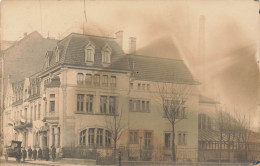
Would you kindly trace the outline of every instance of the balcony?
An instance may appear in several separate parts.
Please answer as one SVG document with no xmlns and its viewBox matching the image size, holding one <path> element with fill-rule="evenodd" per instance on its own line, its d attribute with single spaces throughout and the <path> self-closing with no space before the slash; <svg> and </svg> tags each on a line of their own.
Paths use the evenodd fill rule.
<svg viewBox="0 0 260 166">
<path fill-rule="evenodd" d="M 32 123 L 31 122 L 23 121 L 16 121 L 14 127 L 15 130 L 24 130 L 28 128 L 32 127 Z"/>
<path fill-rule="evenodd" d="M 59 112 L 47 112 L 45 117 L 44 120 L 45 121 L 54 121 L 54 122 L 59 120 Z"/>
</svg>

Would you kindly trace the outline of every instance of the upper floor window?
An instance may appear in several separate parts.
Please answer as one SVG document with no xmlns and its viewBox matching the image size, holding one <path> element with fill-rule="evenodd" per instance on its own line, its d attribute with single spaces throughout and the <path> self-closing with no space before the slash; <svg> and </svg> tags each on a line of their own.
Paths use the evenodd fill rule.
<svg viewBox="0 0 260 166">
<path fill-rule="evenodd" d="M 49 104 L 50 104 L 49 109 L 50 107 L 49 112 L 55 112 L 55 101 L 50 101 Z"/>
<path fill-rule="evenodd" d="M 102 85 L 105 87 L 109 86 L 108 85 L 108 75 L 103 75 L 103 81 Z"/>
<path fill-rule="evenodd" d="M 85 62 L 94 62 L 95 47 L 90 41 L 87 46 L 85 48 Z"/>
<path fill-rule="evenodd" d="M 103 47 L 103 48 L 101 52 L 102 54 L 102 61 L 104 64 L 108 64 L 111 63 L 111 54 L 112 50 L 110 46 L 107 44 Z"/>
<path fill-rule="evenodd" d="M 150 101 L 144 100 L 135 99 L 131 99 L 130 101 L 129 99 L 129 111 L 134 112 L 150 112 Z"/>
<path fill-rule="evenodd" d="M 46 51 L 45 60 L 45 66 L 46 68 L 49 67 L 50 63 L 49 53 L 47 52 Z"/>
<path fill-rule="evenodd" d="M 78 73 L 77 76 L 77 83 L 79 84 L 83 84 L 84 77 L 83 73 Z"/>
<path fill-rule="evenodd" d="M 111 76 L 110 86 L 112 87 L 116 87 L 116 76 Z"/>
<path fill-rule="evenodd" d="M 89 113 L 93 112 L 93 95 L 89 95 L 79 94 L 77 96 L 77 112 L 89 112 Z"/>
<path fill-rule="evenodd" d="M 116 112 L 116 97 L 114 96 L 101 96 L 100 99 L 100 111 L 101 113 L 105 113 L 109 112 L 107 113 L 112 114 Z"/>
<path fill-rule="evenodd" d="M 173 114 L 176 118 L 177 119 L 182 119 L 187 118 L 186 108 L 185 105 L 185 101 L 174 100 L 170 100 L 166 99 L 166 101 L 165 99 L 163 103 L 164 115 L 165 117 L 169 116 L 173 116 Z"/>
<path fill-rule="evenodd" d="M 85 82 L 87 85 L 91 85 L 92 83 L 92 75 L 90 74 L 86 74 L 85 81 Z"/>
<path fill-rule="evenodd" d="M 99 74 L 95 74 L 94 78 L 94 82 L 95 86 L 100 86 L 100 75 Z"/>
</svg>

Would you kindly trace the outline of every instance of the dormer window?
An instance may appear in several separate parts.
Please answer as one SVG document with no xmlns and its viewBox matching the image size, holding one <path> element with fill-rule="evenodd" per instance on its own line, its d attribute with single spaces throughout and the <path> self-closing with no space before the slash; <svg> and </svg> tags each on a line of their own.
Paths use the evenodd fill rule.
<svg viewBox="0 0 260 166">
<path fill-rule="evenodd" d="M 58 46 L 57 46 L 55 50 L 56 63 L 57 62 L 59 62 L 60 58 L 60 54 Z"/>
<path fill-rule="evenodd" d="M 87 63 L 88 62 L 92 62 L 93 64 L 94 61 L 95 47 L 90 41 L 87 46 L 85 48 L 85 62 Z"/>
<path fill-rule="evenodd" d="M 110 64 L 111 62 L 111 55 L 112 51 L 111 47 L 107 44 L 103 47 L 102 52 L 102 63 L 105 64 Z"/>
<path fill-rule="evenodd" d="M 49 67 L 49 63 L 50 59 L 49 61 L 49 56 L 48 52 L 46 52 L 46 56 L 44 57 L 46 57 L 46 61 L 45 64 L 46 68 Z"/>
</svg>

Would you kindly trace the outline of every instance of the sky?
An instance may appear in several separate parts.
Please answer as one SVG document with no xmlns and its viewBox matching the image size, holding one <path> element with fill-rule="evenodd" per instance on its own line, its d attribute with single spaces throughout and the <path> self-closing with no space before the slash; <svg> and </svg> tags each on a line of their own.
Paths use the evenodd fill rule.
<svg viewBox="0 0 260 166">
<path fill-rule="evenodd" d="M 25 32 L 28 34 L 36 30 L 46 37 L 61 39 L 73 32 L 114 37 L 114 33 L 120 30 L 124 30 L 124 43 L 123 48 L 127 53 L 128 47 L 128 37 L 137 37 L 137 53 L 141 53 L 148 56 L 156 56 L 177 59 L 183 59 L 194 75 L 201 83 L 200 89 L 202 94 L 213 98 L 220 101 L 224 104 L 227 111 L 239 110 L 252 116 L 255 114 L 258 102 L 258 84 L 259 72 L 256 57 L 258 48 L 259 28 L 259 18 L 258 14 L 259 4 L 252 0 L 175 0 L 171 1 L 167 0 L 161 1 L 157 0 L 149 1 L 145 0 L 125 1 L 105 1 L 93 0 L 89 1 L 79 0 L 72 1 L 66 0 L 4 0 L 1 4 L 1 36 L 2 40 L 15 41 L 22 39 Z M 202 14 L 205 18 L 205 37 L 204 56 L 199 51 L 199 18 Z M 174 53 L 176 47 L 179 51 L 179 56 Z M 150 51 L 154 49 L 157 51 Z"/>
</svg>

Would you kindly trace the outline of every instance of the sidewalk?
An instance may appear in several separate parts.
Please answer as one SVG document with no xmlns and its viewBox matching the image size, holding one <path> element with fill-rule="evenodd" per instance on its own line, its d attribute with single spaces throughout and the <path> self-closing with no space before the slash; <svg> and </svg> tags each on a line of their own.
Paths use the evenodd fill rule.
<svg viewBox="0 0 260 166">
<path fill-rule="evenodd" d="M 20 163 L 23 165 L 42 165 L 53 166 L 62 165 L 71 166 L 75 165 L 79 166 L 83 165 L 94 166 L 100 166 L 95 164 L 96 161 L 95 160 L 79 159 L 67 158 L 63 158 L 63 159 L 53 162 L 54 161 L 39 160 L 33 161 L 35 160 L 29 160 L 27 159 L 26 158 L 25 163 Z M 10 157 L 8 158 L 8 162 L 5 162 L 5 160 L 4 156 L 0 156 L 0 160 L 7 164 L 16 163 L 16 159 L 12 157 Z M 108 165 L 111 166 L 118 166 L 116 165 Z"/>
</svg>

